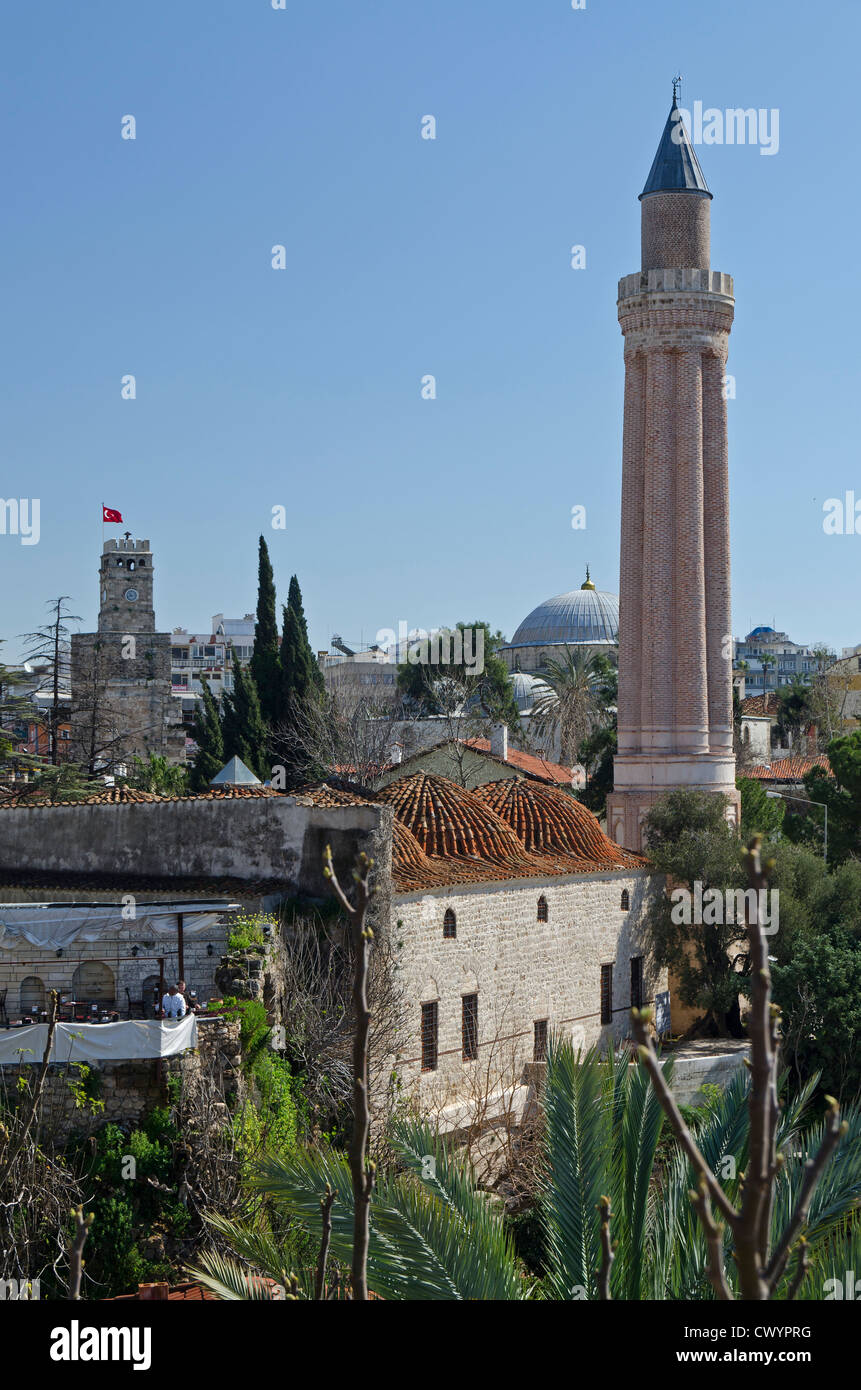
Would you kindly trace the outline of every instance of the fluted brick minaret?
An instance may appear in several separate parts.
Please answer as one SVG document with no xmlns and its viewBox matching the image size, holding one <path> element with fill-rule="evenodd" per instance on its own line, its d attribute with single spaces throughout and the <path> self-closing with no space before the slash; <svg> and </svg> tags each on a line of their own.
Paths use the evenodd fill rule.
<svg viewBox="0 0 861 1390">
<path fill-rule="evenodd" d="M 710 790 L 728 796 L 728 817 L 739 819 L 732 737 L 729 513 L 726 406 L 723 385 L 734 306 L 732 277 L 710 269 L 710 203 L 712 199 L 674 101 L 642 198 L 642 269 L 619 282 L 618 315 L 625 342 L 625 371 L 619 645 L 618 753 L 614 761 L 614 791 L 608 798 L 608 831 L 623 846 L 640 849 L 642 820 L 657 797 L 676 787 Z"/>
</svg>

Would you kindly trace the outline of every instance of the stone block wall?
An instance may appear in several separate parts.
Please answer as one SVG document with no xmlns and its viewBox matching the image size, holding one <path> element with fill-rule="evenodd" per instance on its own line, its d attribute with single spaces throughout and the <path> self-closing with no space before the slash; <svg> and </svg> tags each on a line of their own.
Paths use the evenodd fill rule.
<svg viewBox="0 0 861 1390">
<path fill-rule="evenodd" d="M 97 1098 L 105 1106 L 94 1113 L 88 1106 L 76 1107 L 72 1086 L 81 1076 L 75 1065 L 51 1064 L 46 1075 L 40 1114 L 40 1132 L 46 1138 L 62 1142 L 75 1130 L 93 1134 L 109 1122 L 137 1126 L 153 1107 L 165 1104 L 167 1079 L 172 1076 L 181 1077 L 185 1085 L 194 1085 L 204 1071 L 221 1079 L 238 1064 L 240 1052 L 240 1020 L 226 1017 L 198 1021 L 198 1050 L 163 1059 L 145 1059 L 87 1064 L 98 1077 L 96 1088 Z M 5 1065 L 0 1072 L 0 1082 L 7 1096 L 14 1096 L 20 1075 L 32 1083 L 36 1078 L 38 1065 Z"/>
<path fill-rule="evenodd" d="M 632 956 L 645 955 L 638 933 L 648 881 L 642 873 L 623 871 L 608 874 L 490 883 L 395 896 L 392 916 L 408 1010 L 403 1049 L 394 1066 L 406 1090 L 417 1095 L 423 1109 L 439 1111 L 479 1091 L 522 1082 L 525 1067 L 533 1060 L 534 1022 L 547 1019 L 549 1032 L 567 1036 L 583 1047 L 629 1035 Z M 438 1069 L 421 1071 L 421 1003 L 435 1003 L 438 1011 Z M 464 1062 L 462 1026 L 463 996 L 478 995 L 478 1059 Z M 613 1023 L 601 1024 L 601 966 L 613 964 Z M 652 1002 L 655 992 L 666 989 L 666 972 L 652 972 L 644 961 L 644 1002 Z M 456 938 L 444 939 L 442 922 L 447 908 L 455 912 Z M 538 900 L 542 895 L 547 901 L 547 921 L 538 921 Z M 623 889 L 629 894 L 629 909 L 621 909 Z"/>
</svg>

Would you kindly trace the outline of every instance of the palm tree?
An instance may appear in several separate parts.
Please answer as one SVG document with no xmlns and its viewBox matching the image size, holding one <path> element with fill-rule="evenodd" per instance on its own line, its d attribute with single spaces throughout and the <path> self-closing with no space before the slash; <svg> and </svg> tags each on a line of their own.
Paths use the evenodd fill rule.
<svg viewBox="0 0 861 1390">
<path fill-rule="evenodd" d="M 813 716 L 811 705 L 811 691 L 809 685 L 796 673 L 789 684 L 780 687 L 778 691 L 777 724 L 782 734 L 798 735 L 808 725 L 812 722 Z"/>
<path fill-rule="evenodd" d="M 606 722 L 607 715 L 603 688 L 606 681 L 605 665 L 594 653 L 566 646 L 561 659 L 549 658 L 540 672 L 541 677 L 549 689 L 533 705 L 531 729 L 539 738 L 559 736 L 559 761 L 566 766 L 574 764 L 581 743 L 596 725 Z"/>
<path fill-rule="evenodd" d="M 609 1197 L 615 1254 L 609 1273 L 610 1294 L 616 1300 L 710 1300 L 706 1238 L 688 1195 L 696 1182 L 688 1157 L 674 1141 L 661 1156 L 662 1112 L 643 1066 L 632 1066 L 627 1051 L 603 1061 L 595 1049 L 581 1056 L 565 1043 L 552 1047 L 547 1067 L 545 1173 L 540 1205 L 547 1246 L 547 1274 L 540 1284 L 529 1280 L 516 1259 L 500 1212 L 431 1130 L 415 1122 L 396 1122 L 392 1139 L 402 1172 L 379 1177 L 373 1197 L 368 1265 L 368 1287 L 386 1300 L 591 1299 L 599 1297 L 602 1198 Z M 858 1267 L 859 1226 L 854 1211 L 861 1202 L 861 1105 L 845 1109 L 846 1135 L 814 1192 L 806 1222 L 807 1296 L 822 1297 L 823 1280 Z M 347 1160 L 325 1147 L 264 1161 L 257 1170 L 255 1188 L 269 1197 L 275 1211 L 318 1232 L 322 1192 L 333 1191 L 331 1254 L 341 1263 L 350 1264 L 353 1192 Z M 294 1247 L 273 1237 L 268 1229 L 212 1217 L 209 1225 L 235 1255 L 206 1254 L 192 1274 L 223 1299 L 272 1298 L 266 1278 L 285 1285 L 296 1262 Z M 727 1088 L 703 1110 L 696 1143 L 733 1200 L 748 1161 L 750 1077 L 740 1070 Z M 814 1076 L 780 1111 L 777 1148 L 784 1158 L 775 1178 L 772 1230 L 774 1240 L 796 1206 L 805 1180 L 805 1156 L 817 1151 L 826 1125 L 822 1120 L 805 1128 L 804 1118 L 819 1077 Z M 791 1261 L 777 1293 L 785 1299 L 799 1270 Z M 298 1274 L 299 1292 L 313 1298 L 313 1277 L 310 1272 Z M 736 1292 L 733 1260 L 726 1258 L 727 1279 Z"/>
</svg>

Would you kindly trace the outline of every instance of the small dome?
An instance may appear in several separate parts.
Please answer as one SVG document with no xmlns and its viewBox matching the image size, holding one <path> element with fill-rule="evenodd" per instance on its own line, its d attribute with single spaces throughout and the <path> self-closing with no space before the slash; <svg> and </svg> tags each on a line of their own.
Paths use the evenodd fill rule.
<svg viewBox="0 0 861 1390">
<path fill-rule="evenodd" d="M 476 793 L 496 814 L 510 826 L 529 854 L 563 854 L 587 861 L 594 867 L 625 867 L 642 862 L 638 856 L 630 854 L 612 841 L 604 834 L 594 814 L 567 793 L 535 782 L 507 779 L 479 786 Z"/>
<path fill-rule="evenodd" d="M 539 677 L 526 672 L 516 671 L 511 674 L 511 681 L 514 698 L 519 714 L 528 713 L 539 700 L 549 693 L 549 686 Z"/>
<path fill-rule="evenodd" d="M 494 814 L 478 795 L 443 777 L 433 774 L 418 773 L 412 776 L 394 781 L 379 791 L 378 799 L 391 805 L 398 820 L 407 827 L 425 855 L 466 857 L 490 862 L 515 864 L 525 858 L 523 845 L 513 831 Z"/>
</svg>

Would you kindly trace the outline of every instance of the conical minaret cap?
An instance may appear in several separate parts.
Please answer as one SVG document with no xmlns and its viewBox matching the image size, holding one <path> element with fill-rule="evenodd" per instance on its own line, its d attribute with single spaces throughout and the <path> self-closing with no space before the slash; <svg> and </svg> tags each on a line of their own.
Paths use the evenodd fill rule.
<svg viewBox="0 0 861 1390">
<path fill-rule="evenodd" d="M 674 95 L 670 113 L 667 119 L 656 154 L 640 199 L 655 193 L 679 191 L 688 191 L 710 199 L 714 197 L 709 190 L 683 120 L 681 112 Z"/>
</svg>

